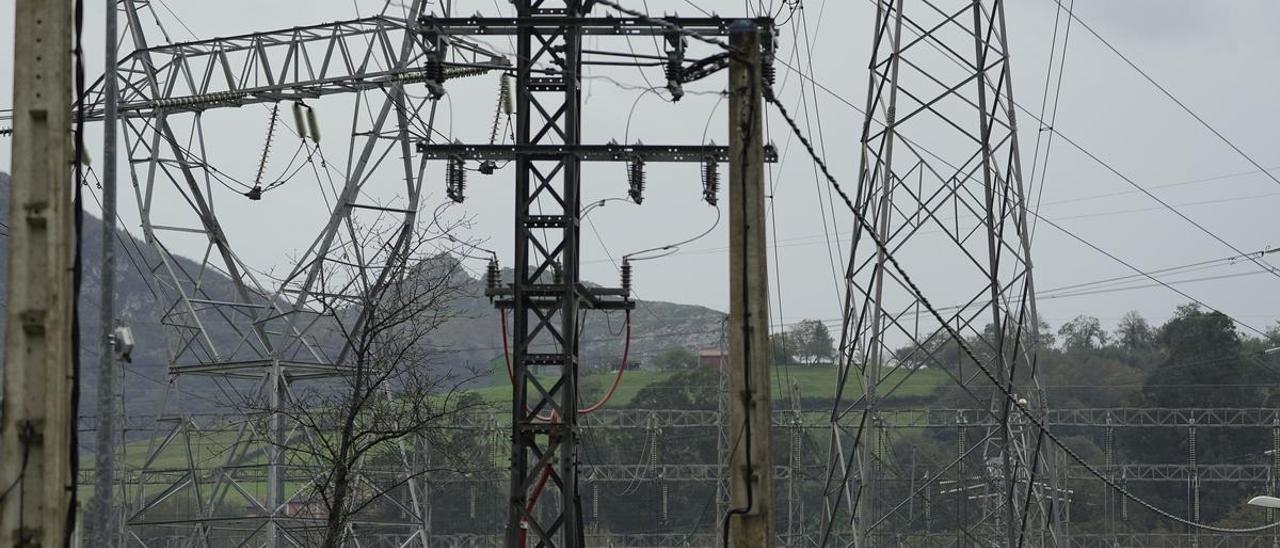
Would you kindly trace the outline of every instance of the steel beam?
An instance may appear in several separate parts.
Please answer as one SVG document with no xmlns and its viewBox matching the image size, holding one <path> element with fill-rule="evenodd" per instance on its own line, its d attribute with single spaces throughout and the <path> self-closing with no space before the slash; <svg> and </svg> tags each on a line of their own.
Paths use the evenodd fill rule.
<svg viewBox="0 0 1280 548">
<path fill-rule="evenodd" d="M 422 18 L 423 27 L 435 27 L 450 35 L 518 35 L 524 32 L 531 32 L 546 36 L 564 28 L 573 27 L 579 35 L 643 36 L 652 35 L 662 36 L 670 32 L 670 24 L 679 27 L 682 33 L 705 36 L 723 36 L 728 34 L 729 26 L 738 19 L 715 17 L 671 17 L 647 19 L 611 17 L 588 17 L 585 10 L 570 11 L 566 8 L 544 8 L 539 12 L 523 12 L 517 17 L 486 17 Z M 754 18 L 749 20 L 758 26 L 772 27 L 774 21 L 770 18 Z"/>
<path fill-rule="evenodd" d="M 552 158 L 572 155 L 585 162 L 620 162 L 637 159 L 649 162 L 701 162 L 713 160 L 719 163 L 729 162 L 729 147 L 710 145 L 624 145 L 616 144 L 594 145 L 586 144 L 573 147 L 555 144 L 538 146 L 430 143 L 418 143 L 418 150 L 425 158 L 433 160 L 458 159 L 480 161 L 488 160 L 499 161 L 512 161 L 522 158 Z M 776 147 L 767 144 L 764 148 L 764 162 L 776 163 L 778 159 Z"/>
<path fill-rule="evenodd" d="M 452 39 L 453 52 L 461 57 L 453 59 L 439 76 L 425 72 L 429 49 L 421 38 L 415 38 L 417 45 L 408 59 L 402 59 L 398 46 L 405 36 L 414 36 L 411 21 L 386 15 L 196 41 L 151 46 L 134 51 L 119 61 L 121 99 L 118 112 L 124 118 L 152 118 L 162 109 L 167 113 L 204 111 L 210 109 L 312 99 L 330 95 L 391 88 L 392 86 L 432 80 L 439 84 L 449 74 L 468 75 L 509 66 L 501 56 L 462 38 Z M 86 92 L 87 117 L 92 120 L 100 119 L 105 113 L 103 80 L 99 81 Z"/>
</svg>

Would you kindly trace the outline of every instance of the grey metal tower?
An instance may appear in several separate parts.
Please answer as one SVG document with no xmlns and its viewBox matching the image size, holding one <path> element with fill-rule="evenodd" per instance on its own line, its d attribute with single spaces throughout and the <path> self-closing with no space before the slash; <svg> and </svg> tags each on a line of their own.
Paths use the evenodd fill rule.
<svg viewBox="0 0 1280 548">
<path fill-rule="evenodd" d="M 134 543 L 140 530 L 164 530 L 187 545 L 259 543 L 270 547 L 299 543 L 294 531 L 311 527 L 315 517 L 289 509 L 301 504 L 318 477 L 304 456 L 290 449 L 315 443 L 314 428 L 289 419 L 285 412 L 298 384 L 343 377 L 349 366 L 351 333 L 331 330 L 335 302 L 357 319 L 367 312 L 366 295 L 376 295 L 403 259 L 418 222 L 423 176 L 411 143 L 430 138 L 440 83 L 446 76 L 479 73 L 501 65 L 493 54 L 462 40 L 452 44 L 453 65 L 445 66 L 444 44 L 420 33 L 416 23 L 426 3 L 414 0 L 401 13 L 192 42 L 151 44 L 156 19 L 147 0 L 120 0 L 125 39 L 134 49 L 120 61 L 120 110 L 131 175 L 149 254 L 147 266 L 162 289 L 166 312 L 160 321 L 172 329 L 168 373 L 175 387 L 202 376 L 232 414 L 223 420 L 175 415 L 158 424 L 143 466 L 127 473 L 132 493 L 126 520 Z M 262 199 L 260 184 L 237 190 L 217 168 L 218 153 L 206 147 L 204 122 L 220 109 L 256 106 L 269 114 L 271 127 L 284 126 L 271 107 L 284 102 L 301 103 L 336 94 L 355 94 L 361 107 L 353 118 L 347 165 L 324 165 L 332 207 L 320 232 L 283 277 L 276 279 L 255 271 L 237 253 L 217 209 L 228 200 Z M 399 526 L 406 543 L 426 546 L 423 484 L 402 444 L 403 471 L 363 474 L 361 492 L 400 510 L 406 519 Z M 165 503 L 187 503 L 194 517 L 175 519 L 161 514 Z M 320 138 L 314 119 L 292 129 L 318 149 Z M 101 116 L 101 82 L 88 93 L 89 118 Z M 194 243 L 204 248 L 195 268 L 177 256 Z M 227 431 L 226 438 L 209 439 L 209 430 Z M 219 451 L 209 451 L 206 443 L 222 444 Z"/>
<path fill-rule="evenodd" d="M 1054 545 L 1059 493 L 1045 441 L 1014 407 L 1006 391 L 1039 415 L 1046 411 L 1036 372 L 1037 318 L 1003 1 L 999 0 L 878 0 L 876 10 L 855 212 L 868 222 L 873 234 L 855 225 L 848 268 L 839 382 L 842 389 L 832 412 L 833 431 L 827 519 L 849 525 L 857 547 L 871 547 L 929 534 L 908 519 L 903 504 L 923 494 L 933 499 L 933 513 L 946 515 L 957 546 Z M 954 459 L 922 484 L 909 483 L 894 454 L 892 431 L 882 427 L 884 404 L 909 377 L 925 369 L 945 371 L 966 404 L 985 410 L 992 418 L 987 427 L 957 426 L 958 450 Z M 920 295 L 944 305 L 946 329 L 923 309 Z M 915 278 L 918 294 L 888 260 L 889 253 Z M 968 357 L 951 338 L 961 335 L 977 355 Z"/>
</svg>

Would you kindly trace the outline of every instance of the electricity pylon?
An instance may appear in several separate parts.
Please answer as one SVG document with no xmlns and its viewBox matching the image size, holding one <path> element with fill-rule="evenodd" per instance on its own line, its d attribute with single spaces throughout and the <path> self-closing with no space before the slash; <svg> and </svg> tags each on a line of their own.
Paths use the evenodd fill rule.
<svg viewBox="0 0 1280 548">
<path fill-rule="evenodd" d="M 911 533 L 912 525 L 899 503 L 921 490 L 942 493 L 936 481 L 947 478 L 958 496 L 938 497 L 933 510 L 952 524 L 958 545 L 1052 546 L 1062 504 L 1046 441 L 1014 405 L 1019 400 L 1037 416 L 1046 411 L 1035 364 L 1038 333 L 1026 208 L 1002 0 L 880 0 L 876 2 L 872 53 L 854 213 L 867 221 L 854 227 L 846 279 L 846 301 L 841 345 L 840 394 L 834 407 L 827 519 L 848 522 L 857 547 L 877 546 Z M 956 458 L 926 484 L 907 489 L 893 453 L 892 432 L 882 427 L 882 405 L 909 376 L 924 368 L 944 371 L 974 405 L 991 414 L 990 427 L 964 429 Z M 925 310 L 924 298 L 962 303 L 942 310 L 945 326 Z M 961 336 L 975 355 L 967 355 L 951 338 Z M 911 284 L 891 261 L 892 256 L 912 278 Z"/>
<path fill-rule="evenodd" d="M 413 0 L 401 12 L 345 21 L 190 42 L 153 44 L 152 7 L 147 0 L 122 0 L 118 5 L 126 25 L 123 35 L 134 51 L 120 60 L 120 109 L 131 176 L 148 251 L 147 265 L 161 289 L 166 314 L 159 320 L 172 329 L 168 371 L 174 387 L 187 386 L 193 377 L 205 377 L 204 388 L 217 387 L 221 404 L 244 414 L 230 440 L 204 440 L 223 445 L 216 451 L 200 444 L 202 424 L 192 417 L 169 418 L 164 432 L 150 441 L 145 462 L 128 477 L 133 488 L 125 525 L 140 543 L 142 530 L 166 530 L 189 545 L 257 543 L 272 547 L 298 543 L 291 530 L 312 527 L 315 517 L 294 511 L 318 476 L 291 447 L 316 443 L 314 428 L 288 419 L 285 410 L 296 396 L 295 385 L 347 376 L 354 332 L 333 339 L 334 302 L 355 319 L 367 312 L 366 295 L 376 295 L 404 258 L 418 220 L 424 178 L 411 143 L 429 137 L 444 77 L 488 71 L 497 56 L 463 40 L 450 45 L 455 65 L 446 65 L 443 43 L 420 32 L 416 22 L 428 3 Z M 224 228 L 217 205 L 227 200 L 262 200 L 261 180 L 227 194 L 220 186 L 229 177 L 216 168 L 217 152 L 206 147 L 204 121 L 221 109 L 262 105 L 274 132 L 280 102 L 294 102 L 301 111 L 293 131 L 305 140 L 310 155 L 321 154 L 317 120 L 303 103 L 336 94 L 355 94 L 361 107 L 352 122 L 347 166 L 321 164 L 333 205 L 317 236 L 280 280 L 258 273 L 242 259 Z M 387 504 L 406 516 L 398 526 L 407 544 L 426 546 L 427 512 L 422 482 L 404 445 L 398 447 L 404 470 L 384 476 L 362 474 L 358 491 Z M 172 519 L 162 514 L 165 502 L 189 503 L 195 516 Z M 90 119 L 101 116 L 102 83 L 89 90 L 86 109 Z M 204 248 L 194 269 L 177 256 L 194 245 Z M 164 400 L 182 397 L 171 389 Z"/>
</svg>

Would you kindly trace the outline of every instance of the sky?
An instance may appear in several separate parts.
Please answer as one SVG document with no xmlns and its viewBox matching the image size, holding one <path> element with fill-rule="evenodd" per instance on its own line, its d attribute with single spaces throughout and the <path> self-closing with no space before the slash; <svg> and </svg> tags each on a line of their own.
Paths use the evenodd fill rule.
<svg viewBox="0 0 1280 548">
<path fill-rule="evenodd" d="M 1126 312 L 1134 309 L 1158 324 L 1189 299 L 1162 286 L 1080 295 L 1054 289 L 1135 273 L 1123 263 L 1151 271 L 1280 246 L 1274 211 L 1280 203 L 1280 183 L 1263 175 L 1244 155 L 1280 176 L 1280 105 L 1274 100 L 1280 80 L 1280 37 L 1269 25 L 1280 18 L 1280 2 L 1254 0 L 1209 3 L 1196 0 L 1075 0 L 1075 14 L 1242 152 L 1235 151 L 1085 29 L 1074 25 L 1068 40 L 1055 128 L 1116 172 L 1059 139 L 1043 162 L 1044 180 L 1024 181 L 1031 195 L 1041 196 L 1041 214 L 1098 249 L 1043 224 L 1037 228 L 1032 247 L 1037 287 L 1048 296 L 1040 300 L 1041 317 L 1055 326 L 1085 313 L 1112 325 Z M 727 216 L 702 202 L 698 173 L 692 165 L 650 166 L 648 191 L 643 206 L 615 200 L 592 212 L 583 231 L 583 278 L 607 285 L 617 283 L 616 262 L 621 255 L 705 235 L 663 258 L 636 263 L 636 289 L 640 297 L 727 309 Z M 856 186 L 862 116 L 855 108 L 864 105 L 874 12 L 871 3 L 842 0 L 806 0 L 781 31 L 780 57 L 797 67 L 813 64 L 813 82 L 780 67 L 780 96 L 814 140 L 844 187 Z M 785 324 L 805 319 L 838 320 L 843 308 L 839 280 L 853 222 L 847 212 L 826 202 L 828 189 L 776 113 L 769 114 L 769 137 L 784 155 L 770 170 L 772 322 Z M 689 86 L 691 93 L 677 104 L 643 88 L 662 83 L 660 68 L 593 68 L 584 88 L 584 142 L 727 143 L 723 74 Z M 216 189 L 220 215 L 235 251 L 258 271 L 278 273 L 311 242 L 328 216 L 322 181 L 304 175 L 253 203 L 227 189 Z M 378 11 L 383 4 L 368 0 L 287 2 L 165 0 L 152 3 L 171 40 L 190 40 L 353 18 Z M 1280 320 L 1280 274 L 1263 272 L 1253 263 L 1238 261 L 1206 270 L 1167 276 L 1181 291 L 1237 319 L 1244 333 L 1255 334 Z M 1057 0 L 1006 2 L 1016 101 L 1037 113 L 1045 85 Z M 470 172 L 467 202 L 444 210 L 447 218 L 468 220 L 458 235 L 480 241 L 510 264 L 512 236 L 512 176 L 509 168 L 489 177 Z M 269 113 L 265 106 L 207 112 L 202 121 L 211 164 L 241 179 L 252 179 L 261 157 Z M 451 82 L 435 127 L 452 139 L 487 142 L 497 94 L 496 75 Z M 325 135 L 324 154 L 336 165 L 344 164 L 353 105 L 350 97 L 315 101 Z M 728 17 L 753 7 L 737 1 L 627 0 L 627 6 L 657 14 L 697 15 L 696 6 Z M 625 196 L 627 185 L 622 165 L 592 166 L 583 171 L 584 202 Z M 0 110 L 12 105 L 12 19 L 0 16 Z M 88 5 L 85 34 L 88 74 L 101 74 L 102 6 Z M 121 215 L 127 228 L 138 234 L 138 204 L 122 162 Z M 651 39 L 590 39 L 587 47 L 657 53 Z M 424 211 L 429 213 L 445 202 L 441 165 L 428 170 Z M 180 226 L 193 220 L 174 198 L 160 196 L 156 213 Z M 1024 163 L 1031 163 L 1039 123 L 1024 116 L 1019 122 Z M 913 274 L 945 282 L 951 264 L 912 261 Z M 395 170 L 381 170 L 371 183 L 373 193 L 389 198 L 396 193 Z M 494 14 L 500 4 L 491 0 L 457 0 L 455 12 Z M 940 282 L 929 300 L 948 305 L 966 292 Z M 270 168 L 278 171 L 296 146 L 296 139 L 274 147 Z M 204 252 L 199 240 L 172 240 L 171 247 L 194 257 Z M 1132 186 L 1139 185 L 1184 214 L 1185 220 Z M 0 170 L 9 171 L 9 147 L 0 145 Z M 100 128 L 89 130 L 90 147 L 100 151 Z M 495 50 L 511 50 L 503 39 L 491 39 Z M 468 261 L 477 273 L 484 263 Z M 153 32 L 152 44 L 166 41 Z"/>
</svg>

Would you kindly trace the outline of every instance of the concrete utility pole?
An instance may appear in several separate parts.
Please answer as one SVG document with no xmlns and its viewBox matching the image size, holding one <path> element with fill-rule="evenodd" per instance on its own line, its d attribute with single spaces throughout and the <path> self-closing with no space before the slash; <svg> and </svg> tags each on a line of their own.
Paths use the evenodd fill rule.
<svg viewBox="0 0 1280 548">
<path fill-rule="evenodd" d="M 730 66 L 729 156 L 730 306 L 729 330 L 730 412 L 729 438 L 734 441 L 730 458 L 730 504 L 729 533 L 734 548 L 756 548 L 772 546 L 774 541 L 771 418 L 768 354 L 768 294 L 762 125 L 763 91 L 760 27 L 749 21 L 737 21 L 730 29 L 730 45 L 734 51 Z"/>
<path fill-rule="evenodd" d="M 99 358 L 97 401 L 95 480 L 93 499 L 86 530 L 86 538 L 93 539 L 105 548 L 115 546 L 117 530 L 116 510 L 112 503 L 115 486 L 116 416 L 119 409 L 116 399 L 116 362 L 113 342 L 115 274 L 114 237 L 116 232 L 117 172 L 117 130 L 118 84 L 116 69 L 118 61 L 117 0 L 106 0 L 105 67 L 103 86 L 104 123 L 103 130 L 103 215 L 102 220 Z"/>
<path fill-rule="evenodd" d="M 4 397 L 0 428 L 0 545 L 62 547 L 73 479 L 70 464 L 72 365 L 71 308 L 73 300 L 71 266 L 72 223 L 71 199 L 72 29 L 73 3 L 68 0 L 17 0 L 15 18 L 13 170 L 9 223 L 9 248 L 5 342 Z"/>
</svg>

